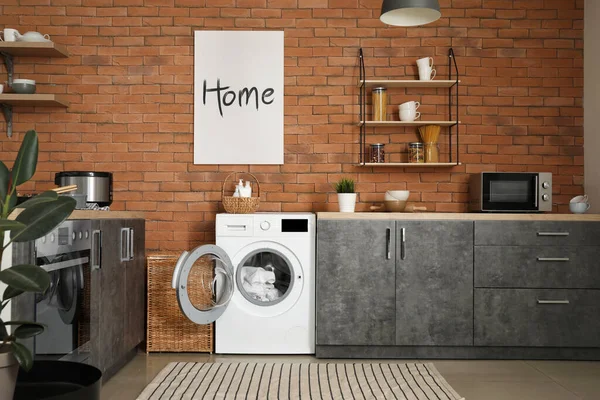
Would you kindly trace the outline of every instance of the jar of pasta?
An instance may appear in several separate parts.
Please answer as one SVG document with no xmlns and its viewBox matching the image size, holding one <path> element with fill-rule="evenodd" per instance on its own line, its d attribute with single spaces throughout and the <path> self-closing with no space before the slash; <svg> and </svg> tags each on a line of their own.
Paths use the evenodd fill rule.
<svg viewBox="0 0 600 400">
<path fill-rule="evenodd" d="M 413 143 L 409 143 L 408 156 L 408 162 L 411 163 L 424 163 L 425 161 L 423 143 L 419 142 L 411 142 Z"/>
<path fill-rule="evenodd" d="M 372 89 L 373 121 L 387 121 L 387 89 L 384 87 L 377 87 Z"/>
</svg>

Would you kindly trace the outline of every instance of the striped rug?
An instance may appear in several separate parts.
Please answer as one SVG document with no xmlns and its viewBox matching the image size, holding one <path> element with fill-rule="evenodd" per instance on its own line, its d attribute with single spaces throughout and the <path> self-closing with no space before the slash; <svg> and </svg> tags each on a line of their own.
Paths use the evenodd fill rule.
<svg viewBox="0 0 600 400">
<path fill-rule="evenodd" d="M 316 399 L 357 399 L 457 400 L 462 399 L 445 380 L 431 363 L 422 364 L 366 363 L 307 363 L 303 364 L 261 363 L 204 363 L 174 362 L 165 367 L 137 399 L 139 400 L 254 399 L 267 400 Z"/>
</svg>

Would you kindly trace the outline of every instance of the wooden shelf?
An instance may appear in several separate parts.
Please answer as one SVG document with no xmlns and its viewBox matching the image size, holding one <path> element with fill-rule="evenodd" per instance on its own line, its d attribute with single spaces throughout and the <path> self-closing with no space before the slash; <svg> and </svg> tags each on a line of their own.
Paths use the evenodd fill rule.
<svg viewBox="0 0 600 400">
<path fill-rule="evenodd" d="M 18 107 L 62 107 L 66 108 L 69 104 L 65 98 L 59 95 L 51 94 L 0 94 L 0 104 L 5 104 Z"/>
<path fill-rule="evenodd" d="M 51 42 L 0 42 L 0 52 L 14 56 L 37 57 L 56 57 L 65 58 L 69 56 L 65 46 Z"/>
<path fill-rule="evenodd" d="M 422 126 L 429 125 L 450 126 L 454 126 L 461 121 L 360 121 L 359 126 L 363 125 L 375 127 L 382 127 L 405 126 Z"/>
<path fill-rule="evenodd" d="M 358 164 L 358 166 L 373 167 L 415 167 L 419 168 L 424 167 L 452 167 L 462 165 L 461 163 L 390 163 L 385 162 L 383 163 L 366 163 Z"/>
<path fill-rule="evenodd" d="M 430 81 L 410 80 L 365 80 L 365 86 L 368 88 L 375 87 L 398 88 L 409 88 L 413 87 L 424 88 L 449 88 L 456 84 L 456 83 L 460 83 L 460 80 L 434 80 Z M 362 83 L 360 80 L 358 83 L 358 87 L 362 87 Z"/>
</svg>

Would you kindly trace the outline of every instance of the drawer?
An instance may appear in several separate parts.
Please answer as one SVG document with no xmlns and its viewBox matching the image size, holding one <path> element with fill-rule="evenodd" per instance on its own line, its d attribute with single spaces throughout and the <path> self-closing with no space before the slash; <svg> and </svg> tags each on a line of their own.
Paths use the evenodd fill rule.
<svg viewBox="0 0 600 400">
<path fill-rule="evenodd" d="M 600 289 L 600 246 L 476 246 L 474 253 L 474 281 L 476 287 L 535 288 L 591 288 Z"/>
<path fill-rule="evenodd" d="M 512 246 L 541 246 L 548 245 L 552 246 L 589 245 L 600 245 L 600 222 L 531 221 L 475 221 L 475 245 L 486 245 L 491 246 L 495 245 Z"/>
<path fill-rule="evenodd" d="M 474 298 L 474 345 L 479 346 L 513 346 L 536 347 L 600 347 L 600 290 L 518 289 L 475 289 Z"/>
</svg>

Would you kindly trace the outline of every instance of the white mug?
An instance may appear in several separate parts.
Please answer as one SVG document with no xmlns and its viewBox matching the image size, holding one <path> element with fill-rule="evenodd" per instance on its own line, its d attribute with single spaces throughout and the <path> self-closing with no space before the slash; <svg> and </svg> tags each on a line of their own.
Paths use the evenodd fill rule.
<svg viewBox="0 0 600 400">
<path fill-rule="evenodd" d="M 9 42 L 14 42 L 20 35 L 19 31 L 15 29 L 9 28 L 5 28 L 3 32 L 4 34 L 4 41 Z"/>
<path fill-rule="evenodd" d="M 570 201 L 570 203 L 587 203 L 588 201 L 588 195 L 582 195 L 574 197 Z"/>
<path fill-rule="evenodd" d="M 4 92 L 3 91 L 4 85 L 2 84 L 0 84 L 0 94 Z"/>
<path fill-rule="evenodd" d="M 414 110 L 416 111 L 420 106 L 420 102 L 416 101 L 410 101 L 408 102 L 407 102 L 400 104 L 399 109 L 402 110 L 409 109 Z"/>
<path fill-rule="evenodd" d="M 419 69 L 422 68 L 427 67 L 432 68 L 433 66 L 433 58 L 431 57 L 427 57 L 419 59 L 416 62 Z"/>
<path fill-rule="evenodd" d="M 422 81 L 429 81 L 434 79 L 436 75 L 436 70 L 429 67 L 425 68 L 419 68 L 419 79 Z"/>
<path fill-rule="evenodd" d="M 571 202 L 569 205 L 570 210 L 572 213 L 581 214 L 586 212 L 590 208 L 590 204 L 583 202 Z"/>
<path fill-rule="evenodd" d="M 419 118 L 420 118 L 421 113 L 417 111 L 410 109 L 406 109 L 404 110 L 400 110 L 399 112 L 399 116 L 401 121 L 407 121 L 405 122 L 413 121 Z"/>
</svg>

